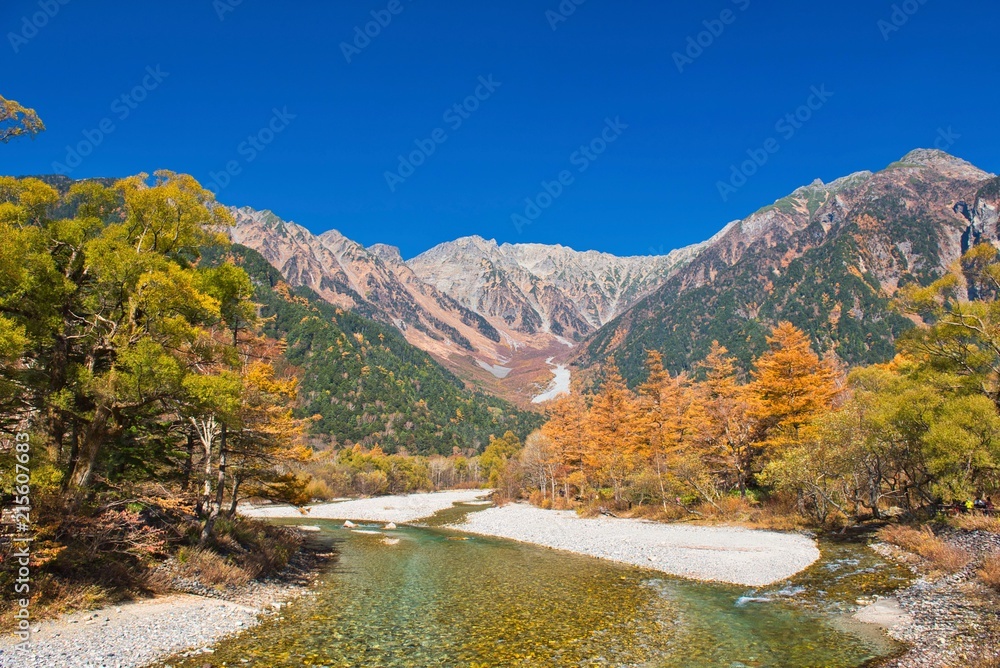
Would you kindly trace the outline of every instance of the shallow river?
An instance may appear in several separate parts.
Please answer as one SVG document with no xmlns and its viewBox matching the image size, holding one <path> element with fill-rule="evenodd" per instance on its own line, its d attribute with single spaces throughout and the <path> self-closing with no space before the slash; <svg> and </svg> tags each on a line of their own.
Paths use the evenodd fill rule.
<svg viewBox="0 0 1000 668">
<path fill-rule="evenodd" d="M 216 647 L 215 653 L 169 662 L 174 666 L 388 666 L 584 666 L 743 667 L 857 666 L 897 650 L 874 628 L 853 622 L 844 614 L 859 596 L 881 593 L 903 582 L 905 576 L 859 544 L 823 544 L 824 559 L 786 584 L 757 589 L 689 582 L 645 570 L 501 540 L 466 536 L 430 526 L 386 532 L 399 543 L 386 545 L 384 535 L 358 534 L 314 519 L 306 522 L 323 527 L 319 539 L 333 541 L 341 556 L 310 597 L 302 598 L 276 617 Z M 455 511 L 447 511 L 438 522 L 453 518 Z"/>
</svg>

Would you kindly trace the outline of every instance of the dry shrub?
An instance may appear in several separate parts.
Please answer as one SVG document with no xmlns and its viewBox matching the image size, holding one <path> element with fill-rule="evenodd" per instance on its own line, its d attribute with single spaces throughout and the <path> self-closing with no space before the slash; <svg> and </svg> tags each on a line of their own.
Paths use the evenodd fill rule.
<svg viewBox="0 0 1000 668">
<path fill-rule="evenodd" d="M 83 584 L 66 581 L 44 573 L 34 584 L 35 591 L 40 592 L 32 600 L 32 617 L 38 620 L 55 618 L 63 614 L 86 610 L 91 610 L 118 603 L 129 598 L 125 592 L 108 588 L 98 584 L 89 583 Z M 17 620 L 13 617 L 15 601 L 0 601 L 0 633 L 14 632 Z"/>
<path fill-rule="evenodd" d="M 714 514 L 720 514 L 725 517 L 734 518 L 744 518 L 750 515 L 753 511 L 753 506 L 751 502 L 744 497 L 736 496 L 725 496 L 716 501 L 714 505 L 706 504 L 702 503 L 702 508 L 707 512 Z M 715 512 L 708 511 L 711 507 Z"/>
<path fill-rule="evenodd" d="M 241 586 L 247 584 L 254 576 L 246 569 L 230 562 L 215 552 L 196 548 L 192 549 L 182 548 L 177 555 L 177 563 L 175 574 L 181 577 L 196 580 L 208 586 Z"/>
<path fill-rule="evenodd" d="M 570 510 L 575 508 L 575 503 L 570 499 L 566 497 L 562 496 L 557 496 L 553 505 L 553 509 L 560 510 Z"/>
<path fill-rule="evenodd" d="M 987 585 L 996 590 L 1000 591 L 1000 551 L 987 557 L 984 561 L 981 568 L 978 572 L 980 579 Z"/>
<path fill-rule="evenodd" d="M 936 569 L 951 573 L 959 571 L 969 563 L 971 556 L 963 550 L 949 544 L 934 534 L 929 526 L 919 530 L 914 528 L 902 525 L 890 525 L 885 527 L 878 532 L 878 537 L 882 540 L 923 557 Z"/>
<path fill-rule="evenodd" d="M 676 503 L 668 503 L 665 508 L 662 503 L 654 505 L 644 506 L 634 509 L 629 515 L 629 517 L 636 517 L 657 522 L 675 522 L 682 520 L 691 519 L 696 516 L 683 506 Z"/>
<path fill-rule="evenodd" d="M 252 579 L 267 576 L 282 570 L 302 543 L 301 535 L 293 530 L 244 517 L 222 518 L 216 523 L 216 534 L 212 546 L 216 552 L 225 555 L 230 563 L 234 563 L 249 573 Z"/>
<path fill-rule="evenodd" d="M 711 523 L 732 523 L 751 528 L 781 531 L 794 531 L 809 526 L 809 522 L 799 514 L 794 506 L 777 496 L 758 502 L 749 497 L 727 496 L 719 499 L 713 504 L 703 502 L 696 509 L 701 519 Z"/>
<path fill-rule="evenodd" d="M 324 501 L 336 498 L 335 490 L 324 479 L 313 477 L 305 486 L 304 494 L 312 500 L 319 500 Z"/>
<path fill-rule="evenodd" d="M 951 520 L 951 524 L 957 528 L 969 531 L 984 531 L 992 533 L 1000 533 L 1000 517 L 989 516 L 977 513 L 959 515 Z"/>
</svg>

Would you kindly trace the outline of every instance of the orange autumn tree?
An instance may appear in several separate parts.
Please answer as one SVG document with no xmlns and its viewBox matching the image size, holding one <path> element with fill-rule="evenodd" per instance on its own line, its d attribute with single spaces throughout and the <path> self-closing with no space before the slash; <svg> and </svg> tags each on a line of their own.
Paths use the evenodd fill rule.
<svg viewBox="0 0 1000 668">
<path fill-rule="evenodd" d="M 568 499 L 572 488 L 582 490 L 586 485 L 586 475 L 584 470 L 583 457 L 587 435 L 585 429 L 587 407 L 583 397 L 575 392 L 557 399 L 549 404 L 546 410 L 548 419 L 541 429 L 542 434 L 548 438 L 560 463 L 557 477 L 562 479 L 564 497 Z"/>
<path fill-rule="evenodd" d="M 705 450 L 703 455 L 707 458 L 719 458 L 722 463 L 721 467 L 730 472 L 741 495 L 746 496 L 747 487 L 759 466 L 759 445 L 756 441 L 759 423 L 755 416 L 758 411 L 759 400 L 747 386 L 740 383 L 736 363 L 726 348 L 713 341 L 709 354 L 699 366 L 705 375 L 705 380 L 701 386 L 706 406 L 707 423 L 704 438 Z"/>
<path fill-rule="evenodd" d="M 819 416 L 831 410 L 840 391 L 838 374 L 834 367 L 815 353 L 806 334 L 788 322 L 780 322 L 767 339 L 770 349 L 757 359 L 752 376 L 751 390 L 758 399 L 753 414 L 760 421 L 762 445 L 769 450 L 776 450 L 790 443 L 802 441 L 803 429 Z"/>
<path fill-rule="evenodd" d="M 648 351 L 646 365 L 649 377 L 638 387 L 641 426 L 644 430 L 644 440 L 648 449 L 649 465 L 655 474 L 662 504 L 665 510 L 671 495 L 668 490 L 668 482 L 678 480 L 692 488 L 710 502 L 714 496 L 711 492 L 700 441 L 706 427 L 705 407 L 689 378 L 684 373 L 673 376 L 664 368 L 662 354 L 657 351 Z"/>
<path fill-rule="evenodd" d="M 307 421 L 294 417 L 292 409 L 297 393 L 297 379 L 293 377 L 278 377 L 272 364 L 257 360 L 246 364 L 241 375 L 241 393 L 236 415 L 236 429 L 231 436 L 228 469 L 231 499 L 229 517 L 235 516 L 241 485 L 250 484 L 255 494 L 292 503 L 304 503 L 310 500 L 302 495 L 306 480 L 298 479 L 289 466 L 293 463 L 303 463 L 311 457 L 311 450 L 301 442 L 300 438 L 305 432 Z"/>
<path fill-rule="evenodd" d="M 599 392 L 594 396 L 586 422 L 587 447 L 583 457 L 583 463 L 602 487 L 610 485 L 616 503 L 622 503 L 623 491 L 629 478 L 641 464 L 644 454 L 642 421 L 635 397 L 627 386 L 614 362 L 609 360 L 605 367 L 603 383 Z"/>
</svg>

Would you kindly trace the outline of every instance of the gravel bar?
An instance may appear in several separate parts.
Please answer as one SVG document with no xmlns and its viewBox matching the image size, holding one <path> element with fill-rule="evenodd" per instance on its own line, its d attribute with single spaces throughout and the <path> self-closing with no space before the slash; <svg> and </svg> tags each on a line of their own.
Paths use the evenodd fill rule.
<svg viewBox="0 0 1000 668">
<path fill-rule="evenodd" d="M 0 668 L 137 668 L 174 653 L 190 649 L 207 647 L 227 635 L 244 630 L 256 624 L 259 610 L 229 602 L 183 594 L 179 594 L 83 613 L 71 614 L 57 620 L 40 622 L 25 651 L 17 649 L 9 637 L 0 641 Z"/>
<path fill-rule="evenodd" d="M 768 585 L 785 579 L 805 569 L 821 556 L 816 541 L 804 535 L 728 527 L 714 527 L 668 524 L 640 520 L 606 518 L 584 519 L 569 511 L 544 510 L 524 504 L 511 504 L 470 514 L 462 524 L 449 527 L 463 532 L 505 538 L 652 569 L 685 578 L 750 586 Z"/>
<path fill-rule="evenodd" d="M 286 505 L 252 506 L 240 507 L 240 513 L 246 516 L 261 518 L 296 518 L 307 517 L 319 519 L 353 520 L 383 522 L 413 522 L 430 517 L 437 512 L 452 507 L 453 503 L 475 501 L 488 495 L 490 491 L 476 489 L 407 495 L 378 497 L 307 506 L 301 510 L 295 507 Z"/>
</svg>

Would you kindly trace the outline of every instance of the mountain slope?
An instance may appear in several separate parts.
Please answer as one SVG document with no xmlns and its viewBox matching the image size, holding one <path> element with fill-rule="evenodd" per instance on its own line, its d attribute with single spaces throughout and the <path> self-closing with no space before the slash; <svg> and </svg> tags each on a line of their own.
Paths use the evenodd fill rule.
<svg viewBox="0 0 1000 668">
<path fill-rule="evenodd" d="M 378 445 L 390 453 L 404 449 L 415 454 L 451 454 L 453 449 L 480 451 L 488 444 L 490 435 L 500 436 L 509 429 L 523 437 L 540 423 L 540 415 L 519 410 L 501 399 L 465 389 L 463 382 L 436 363 L 428 354 L 410 345 L 397 330 L 330 304 L 306 286 L 293 290 L 283 277 L 260 253 L 236 244 L 229 251 L 235 261 L 247 271 L 256 286 L 254 300 L 262 305 L 266 334 L 287 344 L 285 357 L 300 377 L 300 416 L 318 416 L 310 428 L 316 439 L 343 447 L 358 444 L 370 447 Z"/>
<path fill-rule="evenodd" d="M 411 344 L 432 354 L 452 370 L 481 385 L 489 385 L 494 376 L 483 370 L 476 360 L 485 360 L 492 364 L 508 360 L 513 349 L 525 341 L 508 341 L 484 318 L 420 280 L 403 262 L 397 249 L 383 244 L 367 249 L 333 230 L 318 236 L 292 222 L 286 222 L 271 212 L 241 208 L 232 210 L 237 223 L 229 232 L 233 241 L 258 251 L 296 287 L 307 286 L 329 303 L 361 314 L 397 328 Z M 517 393 L 506 393 L 517 400 Z"/>
<path fill-rule="evenodd" d="M 916 150 L 877 174 L 861 172 L 825 185 L 818 181 L 727 227 L 696 258 L 675 273 L 661 287 L 591 337 L 575 363 L 585 368 L 613 355 L 631 383 L 640 378 L 646 349 L 661 350 L 672 370 L 685 369 L 704 357 L 713 339 L 728 347 L 745 365 L 764 348 L 766 331 L 779 320 L 787 320 L 809 332 L 819 350 L 831 351 L 848 364 L 872 363 L 892 357 L 894 339 L 912 323 L 891 311 L 890 298 L 900 286 L 914 282 L 924 284 L 934 279 L 975 240 L 996 240 L 997 182 L 994 176 L 941 151 Z"/>
</svg>

